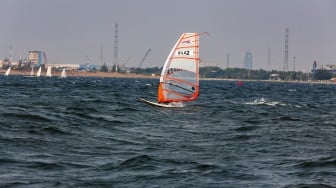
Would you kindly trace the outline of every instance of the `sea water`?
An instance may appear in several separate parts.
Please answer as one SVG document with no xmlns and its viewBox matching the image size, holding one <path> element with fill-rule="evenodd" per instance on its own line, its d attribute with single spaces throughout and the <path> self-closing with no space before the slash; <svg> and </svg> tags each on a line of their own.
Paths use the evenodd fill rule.
<svg viewBox="0 0 336 188">
<path fill-rule="evenodd" d="M 26 78 L 18 76 L 10 76 L 0 78 L 0 187 L 259 187 L 336 187 L 336 165 L 336 85 L 322 84 L 262 82 L 244 82 L 238 84 L 234 81 L 200 81 L 200 96 L 197 101 L 189 103 L 183 108 L 166 108 L 154 107 L 141 102 L 140 97 L 155 101 L 158 79 L 84 78 Z"/>
</svg>

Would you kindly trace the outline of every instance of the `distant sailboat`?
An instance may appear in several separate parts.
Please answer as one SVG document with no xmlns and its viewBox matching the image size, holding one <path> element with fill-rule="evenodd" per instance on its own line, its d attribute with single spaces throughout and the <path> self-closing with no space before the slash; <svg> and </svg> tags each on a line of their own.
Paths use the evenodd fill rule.
<svg viewBox="0 0 336 188">
<path fill-rule="evenodd" d="M 152 105 L 163 107 L 183 107 L 184 105 L 182 102 L 192 101 L 198 99 L 199 87 L 199 39 L 200 33 L 183 33 L 180 37 L 175 45 L 171 51 L 165 63 L 161 74 L 160 81 L 158 89 L 158 101 L 157 103 L 142 99 L 141 100 Z"/>
<path fill-rule="evenodd" d="M 5 76 L 9 76 L 11 69 L 11 67 L 9 67 L 5 73 Z"/>
<path fill-rule="evenodd" d="M 51 70 L 51 66 L 48 66 L 46 76 L 48 77 L 52 77 Z"/>
<path fill-rule="evenodd" d="M 37 72 L 36 76 L 39 77 L 41 76 L 41 67 L 40 67 Z"/>
<path fill-rule="evenodd" d="M 30 75 L 28 76 L 23 76 L 27 78 L 28 77 L 35 77 L 34 74 L 34 69 L 32 65 Z"/>
<path fill-rule="evenodd" d="M 62 78 L 66 78 L 67 76 L 66 77 L 66 72 L 64 68 L 63 69 L 60 77 Z"/>
</svg>

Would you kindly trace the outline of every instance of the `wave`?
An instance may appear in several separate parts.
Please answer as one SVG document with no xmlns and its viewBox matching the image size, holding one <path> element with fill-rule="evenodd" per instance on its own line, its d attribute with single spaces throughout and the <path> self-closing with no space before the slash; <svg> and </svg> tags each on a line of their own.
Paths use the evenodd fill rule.
<svg viewBox="0 0 336 188">
<path fill-rule="evenodd" d="M 320 183 L 315 183 L 307 184 L 302 183 L 298 184 L 292 184 L 284 186 L 283 188 L 334 188 L 336 187 L 331 185 Z"/>
<path fill-rule="evenodd" d="M 158 187 L 166 186 L 177 187 L 278 187 L 286 185 L 290 187 L 327 187 L 334 184 L 336 161 L 333 151 L 335 120 L 335 97 L 336 85 L 316 88 L 305 85 L 290 85 L 286 87 L 285 83 L 272 83 L 245 82 L 243 87 L 235 87 L 235 83 L 222 81 L 201 81 L 201 94 L 197 101 L 188 103 L 186 107 L 178 109 L 168 109 L 154 108 L 140 102 L 138 98 L 143 97 L 151 99 L 156 98 L 156 81 L 147 80 L 100 79 L 74 79 L 42 79 L 31 81 L 14 79 L 5 83 L 0 80 L 0 122 L 0 146 L 3 150 L 0 157 L 0 186 L 27 187 Z M 8 178 L 5 184 L 3 178 Z"/>
<path fill-rule="evenodd" d="M 313 160 L 306 160 L 299 162 L 296 166 L 296 167 L 305 168 L 320 168 L 324 167 L 331 168 L 336 168 L 336 158 L 334 157 L 324 157 L 326 158 L 321 158 Z"/>
<path fill-rule="evenodd" d="M 235 129 L 237 131 L 242 131 L 240 132 L 249 131 L 247 132 L 251 131 L 261 128 L 258 126 L 250 125 L 248 126 L 242 126 Z M 257 122 L 253 121 L 252 123 L 254 124 Z M 251 123 L 252 122 L 250 121 L 247 123 Z"/>
<path fill-rule="evenodd" d="M 244 104 L 251 105 L 260 105 L 275 106 L 292 107 L 299 108 L 303 107 L 302 105 L 294 104 L 285 103 L 277 101 L 269 101 L 264 98 L 259 98 L 261 99 L 255 99 L 255 100 L 251 102 L 247 102 Z"/>
<path fill-rule="evenodd" d="M 33 169 L 38 170 L 64 170 L 67 168 L 64 165 L 57 162 L 51 162 L 39 161 L 36 161 L 32 162 L 28 162 L 28 164 L 24 166 L 27 166 L 25 167 Z"/>
<path fill-rule="evenodd" d="M 29 113 L 25 114 L 21 113 L 4 113 L 3 116 L 8 118 L 12 118 L 18 120 L 18 119 L 25 120 L 29 120 L 43 122 L 50 122 L 53 121 L 43 115 L 41 114 L 35 114 Z"/>
<path fill-rule="evenodd" d="M 8 165 L 6 164 L 18 163 L 20 162 L 12 158 L 3 157 L 1 158 L 0 159 L 0 164 L 3 166 Z"/>
<path fill-rule="evenodd" d="M 133 157 L 124 161 L 120 163 L 120 166 L 130 167 L 141 166 L 152 161 L 155 161 L 152 158 L 147 155 L 139 155 L 134 157 Z"/>
</svg>

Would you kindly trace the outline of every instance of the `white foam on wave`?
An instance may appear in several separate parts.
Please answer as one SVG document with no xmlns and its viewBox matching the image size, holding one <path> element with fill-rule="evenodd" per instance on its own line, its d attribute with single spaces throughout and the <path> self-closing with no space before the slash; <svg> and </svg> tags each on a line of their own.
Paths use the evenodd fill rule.
<svg viewBox="0 0 336 188">
<path fill-rule="evenodd" d="M 289 106 L 299 108 L 301 108 L 301 106 L 296 104 L 290 104 L 284 103 L 277 101 L 269 101 L 264 98 L 259 98 L 261 99 L 256 99 L 252 102 L 247 102 L 244 104 L 251 105 L 260 105 L 275 106 L 285 106 L 283 107 Z"/>
</svg>

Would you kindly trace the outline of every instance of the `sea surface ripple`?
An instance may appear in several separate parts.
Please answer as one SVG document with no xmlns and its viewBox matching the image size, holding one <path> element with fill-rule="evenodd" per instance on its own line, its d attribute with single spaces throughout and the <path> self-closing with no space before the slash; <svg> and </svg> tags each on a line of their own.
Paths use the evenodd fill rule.
<svg viewBox="0 0 336 188">
<path fill-rule="evenodd" d="M 336 187 L 336 102 L 336 85 L 322 84 L 264 82 L 245 82 L 238 84 L 234 81 L 200 81 L 200 96 L 197 101 L 189 103 L 183 108 L 172 109 L 153 107 L 141 102 L 140 97 L 156 101 L 157 79 L 83 78 L 26 78 L 18 76 L 0 77 L 0 187 L 259 187 Z"/>
</svg>

